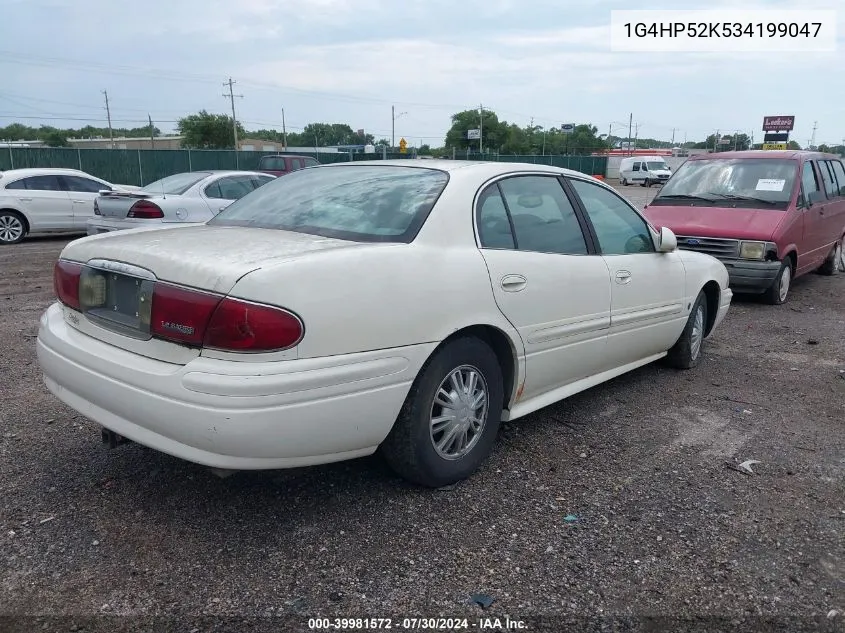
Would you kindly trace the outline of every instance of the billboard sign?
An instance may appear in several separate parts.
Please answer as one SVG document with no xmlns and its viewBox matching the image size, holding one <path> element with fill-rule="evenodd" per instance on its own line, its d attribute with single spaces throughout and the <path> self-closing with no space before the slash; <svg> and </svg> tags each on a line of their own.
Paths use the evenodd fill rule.
<svg viewBox="0 0 845 633">
<path fill-rule="evenodd" d="M 765 132 L 792 131 L 794 127 L 795 116 L 785 116 L 781 115 L 779 116 L 768 116 L 764 117 L 762 130 Z"/>
<path fill-rule="evenodd" d="M 470 140 L 479 140 L 481 137 L 481 130 L 479 129 L 471 129 L 467 131 L 467 139 Z"/>
</svg>

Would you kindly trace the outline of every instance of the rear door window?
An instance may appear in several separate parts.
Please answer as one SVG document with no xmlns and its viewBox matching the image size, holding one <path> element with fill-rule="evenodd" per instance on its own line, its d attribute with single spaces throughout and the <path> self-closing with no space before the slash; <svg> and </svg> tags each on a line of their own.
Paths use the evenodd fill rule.
<svg viewBox="0 0 845 633">
<path fill-rule="evenodd" d="M 834 160 L 830 162 L 837 182 L 839 194 L 841 196 L 845 196 L 845 166 L 843 166 L 842 161 Z"/>
<path fill-rule="evenodd" d="M 818 165 L 820 171 L 825 192 L 828 198 L 836 197 L 838 193 L 834 178 L 830 167 L 829 166 L 830 161 L 818 161 Z"/>
<path fill-rule="evenodd" d="M 97 193 L 101 190 L 110 189 L 106 185 L 88 178 L 73 176 L 62 176 L 68 190 L 74 192 Z"/>
</svg>

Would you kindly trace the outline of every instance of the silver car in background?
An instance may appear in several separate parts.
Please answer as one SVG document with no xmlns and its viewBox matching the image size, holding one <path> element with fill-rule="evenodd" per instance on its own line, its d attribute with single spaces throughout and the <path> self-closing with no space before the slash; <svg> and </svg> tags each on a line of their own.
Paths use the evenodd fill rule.
<svg viewBox="0 0 845 633">
<path fill-rule="evenodd" d="M 87 222 L 87 234 L 92 235 L 126 229 L 171 225 L 175 223 L 192 224 L 205 223 L 228 205 L 276 178 L 272 175 L 251 171 L 195 171 L 175 174 L 151 183 L 136 191 L 102 191 L 95 201 L 94 216 Z"/>
</svg>

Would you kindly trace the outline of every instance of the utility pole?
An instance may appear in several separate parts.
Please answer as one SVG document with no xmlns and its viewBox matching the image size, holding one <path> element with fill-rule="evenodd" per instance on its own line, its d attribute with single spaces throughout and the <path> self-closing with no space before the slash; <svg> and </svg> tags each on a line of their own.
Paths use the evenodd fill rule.
<svg viewBox="0 0 845 633">
<path fill-rule="evenodd" d="M 151 143 L 151 149 L 155 149 L 154 144 L 155 143 L 154 136 L 154 128 L 153 123 L 151 119 L 151 116 L 148 112 L 149 127 Z"/>
<path fill-rule="evenodd" d="M 672 138 L 671 143 L 672 147 L 674 147 L 675 135 L 676 130 L 674 127 L 672 130 Z"/>
<path fill-rule="evenodd" d="M 285 112 L 283 107 L 282 109 L 282 113 L 283 135 L 283 146 L 286 151 L 287 149 L 286 129 L 285 120 Z"/>
<path fill-rule="evenodd" d="M 812 134 L 809 145 L 809 149 L 812 150 L 815 146 L 815 142 L 817 126 L 817 121 L 815 121 L 813 127 Z"/>
<path fill-rule="evenodd" d="M 632 154 L 631 151 L 632 123 L 632 117 L 633 117 L 632 113 L 630 113 L 629 118 L 629 132 L 627 142 L 628 140 L 627 144 L 629 152 L 629 156 Z"/>
<path fill-rule="evenodd" d="M 233 86 L 236 82 L 230 77 L 228 81 L 223 84 L 224 86 L 228 86 L 229 90 L 228 94 L 224 92 L 223 96 L 230 99 L 232 113 L 233 125 L 234 144 L 236 164 L 236 168 L 239 168 L 238 144 L 237 127 L 237 123 L 235 111 L 234 97 L 243 98 L 243 95 L 235 95 L 233 92 Z"/>
<path fill-rule="evenodd" d="M 395 118 L 396 120 L 395 111 L 395 105 L 391 105 L 392 121 L 392 125 L 391 148 L 392 152 L 395 147 Z"/>
<path fill-rule="evenodd" d="M 105 98 L 105 107 L 107 114 L 109 133 L 110 145 L 111 149 L 114 149 L 113 133 L 111 120 L 110 115 L 110 109 L 107 91 L 103 89 L 103 93 Z"/>
<path fill-rule="evenodd" d="M 479 139 L 479 149 L 483 158 L 483 104 L 480 104 L 479 111 L 480 118 Z"/>
</svg>

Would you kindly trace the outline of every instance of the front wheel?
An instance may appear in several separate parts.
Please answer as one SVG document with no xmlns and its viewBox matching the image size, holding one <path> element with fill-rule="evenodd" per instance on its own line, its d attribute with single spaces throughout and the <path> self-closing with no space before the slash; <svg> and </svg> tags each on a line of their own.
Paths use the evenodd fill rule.
<svg viewBox="0 0 845 633">
<path fill-rule="evenodd" d="M 700 291 L 693 306 L 687 323 L 679 339 L 669 351 L 666 358 L 667 363 L 671 366 L 680 369 L 689 369 L 698 365 L 701 357 L 701 352 L 705 336 L 707 320 L 707 304 L 704 292 Z"/>
<path fill-rule="evenodd" d="M 791 285 L 792 275 L 792 268 L 788 257 L 783 262 L 776 278 L 774 282 L 764 294 L 763 297 L 766 302 L 771 305 L 781 305 L 786 303 Z"/>
<path fill-rule="evenodd" d="M 423 368 L 414 383 L 391 431 L 379 449 L 390 467 L 401 476 L 417 484 L 434 488 L 451 484 L 469 477 L 489 456 L 498 432 L 503 408 L 503 378 L 497 357 L 490 347 L 478 338 L 466 337 L 450 342 L 437 351 Z"/>
</svg>

